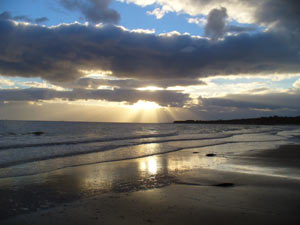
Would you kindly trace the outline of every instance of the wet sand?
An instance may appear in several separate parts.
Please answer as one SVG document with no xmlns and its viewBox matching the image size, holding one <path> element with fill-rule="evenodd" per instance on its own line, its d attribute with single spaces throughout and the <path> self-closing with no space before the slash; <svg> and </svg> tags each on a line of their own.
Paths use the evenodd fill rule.
<svg viewBox="0 0 300 225">
<path fill-rule="evenodd" d="M 106 224 L 273 224 L 300 224 L 300 216 L 298 212 L 300 207 L 300 145 L 284 146 L 278 149 L 254 151 L 238 154 L 229 155 L 216 153 L 215 157 L 207 157 L 206 153 L 212 153 L 212 148 L 191 149 L 163 155 L 138 159 L 70 168 L 40 175 L 1 180 L 1 224 Z M 227 146 L 218 146 L 222 148 Z"/>
</svg>

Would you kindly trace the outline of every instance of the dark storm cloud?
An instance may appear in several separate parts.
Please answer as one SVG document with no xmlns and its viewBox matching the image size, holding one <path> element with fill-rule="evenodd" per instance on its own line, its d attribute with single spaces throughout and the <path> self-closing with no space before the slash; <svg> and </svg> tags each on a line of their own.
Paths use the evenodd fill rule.
<svg viewBox="0 0 300 225">
<path fill-rule="evenodd" d="M 0 90 L 0 101 L 35 101 L 44 100 L 63 99 L 71 101 L 78 100 L 86 100 L 90 99 L 95 100 L 104 100 L 116 102 L 120 102 L 125 101 L 132 104 L 138 101 L 138 100 L 153 101 L 157 103 L 162 106 L 166 106 L 181 107 L 189 100 L 189 95 L 180 93 L 173 91 L 143 91 L 123 89 L 105 90 L 93 90 L 75 89 L 72 91 L 58 91 L 50 89 L 42 89 L 30 88 L 28 89 L 6 89 Z"/>
<path fill-rule="evenodd" d="M 234 33 L 238 33 L 249 32 L 257 30 L 257 28 L 253 26 L 245 26 L 229 25 L 228 22 L 228 17 L 226 8 L 222 7 L 220 8 L 212 9 L 208 15 L 206 27 L 205 25 L 205 32 L 206 36 L 211 37 L 213 41 L 223 37 L 225 34 L 229 32 Z"/>
<path fill-rule="evenodd" d="M 188 35 L 175 34 L 171 35 L 159 35 L 131 32 L 119 27 L 111 25 L 105 25 L 101 27 L 87 26 L 79 24 L 62 25 L 50 28 L 30 25 L 16 24 L 11 21 L 1 20 L 0 25 L 0 74 L 7 76 L 38 77 L 54 82 L 61 82 L 75 80 L 85 75 L 81 70 L 112 70 L 113 76 L 121 77 L 152 80 L 185 79 L 191 79 L 216 75 L 234 74 L 283 73 L 299 72 L 300 66 L 300 43 L 295 39 L 272 32 L 266 32 L 253 35 L 244 34 L 227 37 L 222 41 L 212 42 L 206 39 L 194 38 Z"/>
<path fill-rule="evenodd" d="M 255 31 L 258 29 L 252 26 L 243 26 L 245 27 L 232 25 L 227 25 L 226 30 L 226 32 L 239 33 L 248 32 Z"/>
<path fill-rule="evenodd" d="M 5 20 L 12 19 L 12 16 L 9 12 L 5 11 L 0 14 L 0 19 Z"/>
<path fill-rule="evenodd" d="M 266 109 L 273 110 L 278 109 L 287 108 L 295 110 L 296 109 L 300 110 L 300 103 L 299 101 L 300 97 L 300 93 L 296 92 L 297 93 L 274 93 L 254 95 L 246 94 L 242 94 L 228 95 L 224 97 L 214 98 L 199 98 L 199 102 L 201 103 L 204 108 L 207 107 L 216 106 L 222 108 L 228 108 L 251 109 Z"/>
<path fill-rule="evenodd" d="M 118 12 L 112 9 L 108 9 L 111 2 L 111 0 L 60 0 L 61 5 L 65 8 L 69 10 L 78 10 L 85 16 L 86 20 L 94 23 L 98 23 L 102 22 L 107 23 L 118 23 L 120 19 L 120 16 Z"/>
<path fill-rule="evenodd" d="M 32 22 L 32 19 L 25 15 L 21 15 L 23 16 L 15 16 L 11 18 L 15 20 L 17 21 Z"/>
<path fill-rule="evenodd" d="M 12 16 L 10 12 L 6 11 L 2 12 L 0 15 L 0 19 L 9 20 L 13 20 L 27 22 L 32 22 L 32 19 L 25 15 L 13 16 Z"/>
<path fill-rule="evenodd" d="M 222 37 L 225 32 L 226 24 L 227 24 L 226 21 L 227 17 L 228 17 L 226 8 L 223 8 L 223 7 L 219 9 L 215 9 L 211 10 L 209 14 L 208 13 L 206 28 L 205 26 L 205 31 L 206 35 L 212 37 L 213 39 L 217 39 L 221 37 Z"/>
<path fill-rule="evenodd" d="M 211 107 L 219 107 L 224 109 L 225 108 L 230 108 L 249 109 L 253 108 L 258 109 L 271 109 L 273 110 L 279 108 L 283 108 L 277 105 L 274 105 L 266 103 L 249 102 L 247 101 L 224 98 L 210 98 L 202 99 L 201 97 L 200 101 L 203 105 L 203 106 L 208 108 Z"/>
<path fill-rule="evenodd" d="M 46 17 L 39 17 L 41 18 L 36 18 L 34 21 L 37 23 L 43 23 L 48 21 L 49 19 Z"/>
<path fill-rule="evenodd" d="M 13 20 L 17 21 L 30 22 L 30 23 L 34 22 L 40 24 L 38 23 L 43 23 L 48 21 L 48 18 L 46 17 L 42 17 L 34 19 L 31 18 L 25 15 L 16 16 L 12 16 L 10 12 L 5 11 L 0 14 L 0 19 L 5 20 Z"/>
<path fill-rule="evenodd" d="M 255 16 L 257 22 L 267 25 L 271 24 L 277 28 L 286 30 L 286 32 L 291 33 L 300 32 L 300 0 L 267 0 L 262 3 L 261 7 L 257 8 Z"/>
<path fill-rule="evenodd" d="M 248 94 L 244 94 L 228 95 L 224 97 L 210 98 L 199 98 L 199 105 L 194 105 L 189 109 L 196 115 L 196 119 L 201 118 L 202 120 L 221 119 L 228 119 L 245 118 L 267 116 L 272 116 L 276 115 L 281 116 L 298 116 L 300 113 L 300 101 L 299 103 L 300 95 L 299 91 L 294 93 L 274 93 L 255 95 Z"/>
</svg>

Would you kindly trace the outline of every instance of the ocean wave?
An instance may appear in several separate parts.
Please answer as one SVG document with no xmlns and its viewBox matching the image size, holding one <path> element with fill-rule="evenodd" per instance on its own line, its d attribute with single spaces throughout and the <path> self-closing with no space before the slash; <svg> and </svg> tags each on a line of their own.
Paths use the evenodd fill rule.
<svg viewBox="0 0 300 225">
<path fill-rule="evenodd" d="M 26 145 L 14 145 L 18 147 L 2 149 L 2 154 L 0 160 L 0 168 L 3 168 L 20 164 L 37 161 L 41 161 L 56 158 L 66 157 L 107 151 L 114 150 L 118 148 L 130 147 L 134 146 L 152 144 L 175 143 L 182 142 L 188 143 L 194 141 L 211 141 L 212 145 L 217 144 L 214 142 L 233 137 L 237 137 L 242 135 L 259 134 L 259 132 L 246 132 L 248 133 L 234 134 L 217 134 L 213 136 L 193 135 L 186 135 L 178 136 L 177 133 L 172 133 L 156 135 L 142 135 L 131 137 L 116 138 L 98 139 L 68 142 L 61 142 L 57 144 L 49 143 Z M 253 142 L 251 141 L 245 141 L 231 140 L 234 142 Z M 6 156 L 3 155 L 6 149 L 11 151 L 6 151 Z M 25 152 L 22 149 L 27 148 Z M 41 149 L 38 147 L 44 147 Z M 255 142 L 260 142 L 256 140 Z"/>
<path fill-rule="evenodd" d="M 93 147 L 84 145 L 87 144 L 91 144 L 92 142 L 80 142 L 81 146 L 74 147 L 67 149 L 63 148 L 59 150 L 57 148 L 60 145 L 56 145 L 56 150 L 55 153 L 51 147 L 52 145 L 42 145 L 45 147 L 50 148 L 48 152 L 46 148 L 44 148 L 42 153 L 39 151 L 40 154 L 36 154 L 30 155 L 33 153 L 27 151 L 25 156 L 29 158 L 12 159 L 6 159 L 2 158 L 2 163 L 0 160 L 0 168 L 3 168 L 20 164 L 28 163 L 29 162 L 46 160 L 56 158 L 67 157 L 71 156 L 87 154 L 107 151 L 114 150 L 119 148 L 130 147 L 141 145 L 154 144 L 159 144 L 171 142 L 182 142 L 199 141 L 214 140 L 218 140 L 232 137 L 234 135 L 219 135 L 221 136 L 207 137 L 191 137 L 187 138 L 187 137 L 168 139 L 156 140 L 145 140 L 141 141 L 139 138 L 136 142 L 122 143 L 118 144 L 117 142 L 111 143 L 101 146 L 97 145 Z M 18 150 L 16 148 L 9 150 Z M 93 142 L 93 144 L 99 143 L 97 142 Z M 41 147 L 39 146 L 34 146 L 32 147 Z M 121 140 L 127 140 L 126 138 Z M 13 154 L 10 151 L 9 154 Z M 78 145 L 80 143 L 75 143 Z M 153 136 L 150 137 L 153 138 Z"/>
<path fill-rule="evenodd" d="M 19 177 L 26 176 L 41 174 L 63 169 L 91 165 L 101 163 L 108 163 L 135 159 L 153 156 L 157 155 L 161 155 L 178 151 L 192 149 L 197 149 L 198 151 L 206 147 L 211 147 L 223 145 L 243 143 L 243 142 L 227 141 L 222 141 L 218 143 L 201 144 L 190 146 L 178 147 L 174 147 L 166 150 L 162 152 L 157 152 L 149 154 L 133 155 L 126 157 L 118 157 L 110 159 L 97 160 L 93 160 L 92 162 L 87 161 L 83 161 L 75 163 L 71 159 L 68 164 L 64 159 L 64 164 L 59 166 L 55 163 L 49 163 L 54 167 L 47 167 L 43 169 L 40 169 L 32 171 L 28 170 L 24 170 L 19 168 L 19 170 L 13 167 L 15 165 L 11 165 L 12 167 L 6 168 L 10 172 L 6 173 L 0 170 L 0 179 L 5 178 Z M 32 160 L 30 161 L 22 162 L 22 164 L 33 163 L 40 163 L 40 161 Z M 71 154 L 58 158 L 79 156 L 83 154 L 77 154 L 73 155 Z M 41 160 L 56 160 L 58 157 L 51 157 L 47 158 Z M 260 143 L 253 141 L 246 141 L 245 143 Z M 92 151 L 86 154 L 98 153 L 98 151 Z M 126 147 L 127 146 L 122 146 L 115 149 L 116 150 Z M 282 144 L 281 141 L 276 141 L 272 143 L 274 144 L 277 142 Z M 29 165 L 30 168 L 35 168 L 37 167 Z M 14 168 L 12 171 L 11 168 Z M 18 168 L 19 164 L 17 164 Z"/>
<path fill-rule="evenodd" d="M 32 135 L 17 135 L 1 136 L 8 129 L 3 129 L 0 135 L 0 178 L 43 173 L 59 169 L 78 166 L 98 163 L 119 161 L 169 153 L 186 149 L 206 147 L 233 143 L 242 144 L 237 150 L 243 149 L 243 143 L 255 142 L 256 143 L 268 141 L 273 143 L 278 141 L 290 139 L 296 133 L 294 128 L 288 127 L 240 126 L 216 125 L 190 126 L 188 125 L 180 126 L 172 124 L 133 124 L 85 124 L 87 123 L 78 124 L 70 123 L 68 124 L 56 122 L 58 123 L 43 123 L 36 125 L 36 123 L 28 123 L 26 127 L 10 129 L 16 133 L 29 133 L 29 131 L 36 130 L 42 126 L 44 131 L 43 135 L 38 136 Z"/>
<path fill-rule="evenodd" d="M 91 139 L 66 141 L 54 142 L 37 143 L 21 144 L 4 145 L 0 146 L 0 151 L 3 150 L 15 148 L 19 148 L 38 147 L 50 146 L 63 145 L 69 145 L 84 144 L 102 142 L 107 142 L 123 140 L 137 139 L 148 138 L 162 137 L 175 136 L 179 133 L 173 132 L 171 133 L 156 134 L 144 135 L 131 136 L 117 137 L 111 137 Z"/>
<path fill-rule="evenodd" d="M 165 154 L 174 152 L 188 149 L 201 148 L 213 146 L 229 144 L 235 142 L 226 141 L 228 142 L 223 142 L 219 143 L 202 145 L 198 145 L 186 147 L 181 147 L 169 149 L 163 152 L 158 152 L 150 154 L 144 154 L 136 156 L 133 155 L 129 157 L 122 157 L 111 159 L 105 160 L 101 160 L 90 162 L 79 163 L 68 165 L 60 166 L 53 169 L 46 169 L 43 171 L 40 170 L 39 172 L 36 171 L 32 173 L 31 172 L 22 170 L 19 174 L 11 175 L 13 174 L 5 175 L 5 172 L 4 175 L 0 174 L 0 178 L 16 177 L 34 175 L 57 170 L 67 168 L 82 166 L 95 164 L 100 163 L 105 163 L 121 161 L 146 157 Z M 77 154 L 73 154 L 71 153 L 63 156 L 55 157 L 53 156 L 42 159 L 26 160 L 15 163 L 7 164 L 7 166 L 1 168 L 3 168 L 10 167 L 22 164 L 29 163 L 34 163 L 39 161 L 52 160 L 56 158 L 70 157 L 74 156 L 78 156 L 83 154 L 87 154 L 96 153 L 100 151 L 91 151 L 87 153 Z M 120 146 L 122 147 L 117 147 L 119 148 L 123 148 L 127 146 Z"/>
<path fill-rule="evenodd" d="M 51 159 L 68 157 L 87 154 L 96 153 L 106 152 L 112 150 L 114 150 L 131 147 L 144 146 L 152 144 L 175 143 L 175 146 L 179 143 L 186 146 L 181 147 L 171 147 L 171 145 L 167 146 L 173 148 L 170 150 L 158 151 L 150 154 L 146 154 L 142 156 L 135 157 L 134 155 L 125 159 L 130 159 L 160 154 L 164 154 L 169 152 L 192 148 L 214 146 L 222 144 L 237 143 L 261 143 L 266 142 L 257 140 L 251 141 L 228 139 L 234 136 L 241 136 L 239 135 L 225 135 L 216 137 L 196 138 L 183 138 L 173 139 L 157 140 L 153 140 L 131 143 L 133 142 L 120 144 L 116 143 L 112 144 L 112 143 L 102 146 L 81 146 L 77 148 L 72 147 L 68 149 L 63 148 L 55 151 L 51 151 L 51 145 L 46 147 L 50 147 L 49 151 L 43 148 L 43 153 L 39 154 L 25 154 L 27 158 L 13 159 L 0 161 L 0 168 L 4 168 L 17 165 L 28 163 L 36 161 L 42 161 Z M 190 142 L 196 142 L 198 141 L 203 141 L 203 143 L 189 146 Z M 272 140 L 273 142 L 282 141 L 281 138 L 277 140 Z M 210 141 L 210 144 L 205 144 L 205 141 Z M 118 161 L 117 159 L 112 161 Z"/>
<path fill-rule="evenodd" d="M 47 142 L 37 143 L 28 143 L 16 144 L 4 145 L 0 145 L 0 151 L 1 151 L 18 148 L 44 147 L 52 146 L 67 145 L 74 145 L 85 144 L 96 143 L 107 142 L 127 140 L 131 140 L 144 139 L 155 138 L 174 137 L 178 137 L 175 139 L 169 139 L 157 141 L 157 143 L 159 143 L 177 140 L 185 141 L 192 140 L 199 140 L 214 139 L 232 137 L 230 136 L 237 135 L 253 134 L 268 133 L 265 131 L 257 131 L 251 132 L 247 131 L 249 132 L 242 132 L 235 134 L 230 134 L 232 133 L 226 134 L 220 134 L 210 135 L 210 137 L 203 137 L 202 138 L 203 134 L 201 134 L 201 137 L 191 138 L 193 137 L 187 138 L 180 138 L 180 137 L 177 132 L 166 133 L 156 134 L 138 135 L 118 137 L 92 138 L 94 139 L 82 139 L 66 141 Z M 144 143 L 148 143 L 150 142 L 146 142 Z"/>
</svg>

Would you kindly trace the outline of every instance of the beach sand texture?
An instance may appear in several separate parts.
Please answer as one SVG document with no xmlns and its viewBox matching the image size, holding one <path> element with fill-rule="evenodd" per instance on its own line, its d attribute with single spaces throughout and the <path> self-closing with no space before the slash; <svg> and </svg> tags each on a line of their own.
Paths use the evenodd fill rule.
<svg viewBox="0 0 300 225">
<path fill-rule="evenodd" d="M 192 149 L 156 156 L 110 163 L 96 164 L 80 167 L 69 169 L 54 172 L 45 179 L 45 175 L 39 175 L 32 180 L 19 191 L 28 194 L 27 199 L 21 198 L 16 189 L 14 199 L 9 200 L 19 204 L 28 201 L 29 208 L 17 207 L 18 213 L 10 217 L 5 217 L 9 210 L 14 210 L 9 201 L 3 201 L 13 194 L 1 196 L 2 208 L 2 219 L 1 224 L 46 224 L 68 225 L 79 224 L 281 224 L 300 224 L 300 175 L 297 179 L 300 165 L 300 145 L 291 145 L 269 150 L 251 151 L 236 155 L 222 155 L 208 158 L 205 154 L 213 149 Z M 169 172 L 166 168 L 171 166 L 175 162 L 183 168 L 188 164 L 199 163 L 202 161 L 215 161 L 225 169 L 226 166 L 232 170 L 223 171 L 218 169 L 190 168 Z M 98 171 L 104 171 L 108 177 L 104 183 L 98 183 L 97 176 L 92 175 Z M 135 174 L 137 167 L 146 166 L 148 175 Z M 34 180 L 48 179 L 43 185 L 39 184 L 37 189 Z M 269 174 L 261 174 L 265 167 Z M 122 171 L 129 176 L 122 179 Z M 9 192 L 3 185 L 2 193 Z M 274 175 L 269 171 L 274 167 Z M 40 200 L 44 205 L 38 204 Z M 282 173 L 277 173 L 280 168 Z M 3 210 L 4 206 L 8 211 Z"/>
</svg>

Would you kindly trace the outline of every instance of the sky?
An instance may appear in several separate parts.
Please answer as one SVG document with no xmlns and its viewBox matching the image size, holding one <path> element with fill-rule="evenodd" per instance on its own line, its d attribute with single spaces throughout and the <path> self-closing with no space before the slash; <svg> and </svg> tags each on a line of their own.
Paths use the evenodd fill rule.
<svg viewBox="0 0 300 225">
<path fill-rule="evenodd" d="M 0 119 L 78 121 L 121 122 L 169 122 L 188 119 L 205 120 L 260 117 L 265 116 L 300 116 L 300 1 L 293 0 L 142 0 L 0 0 Z"/>
</svg>

